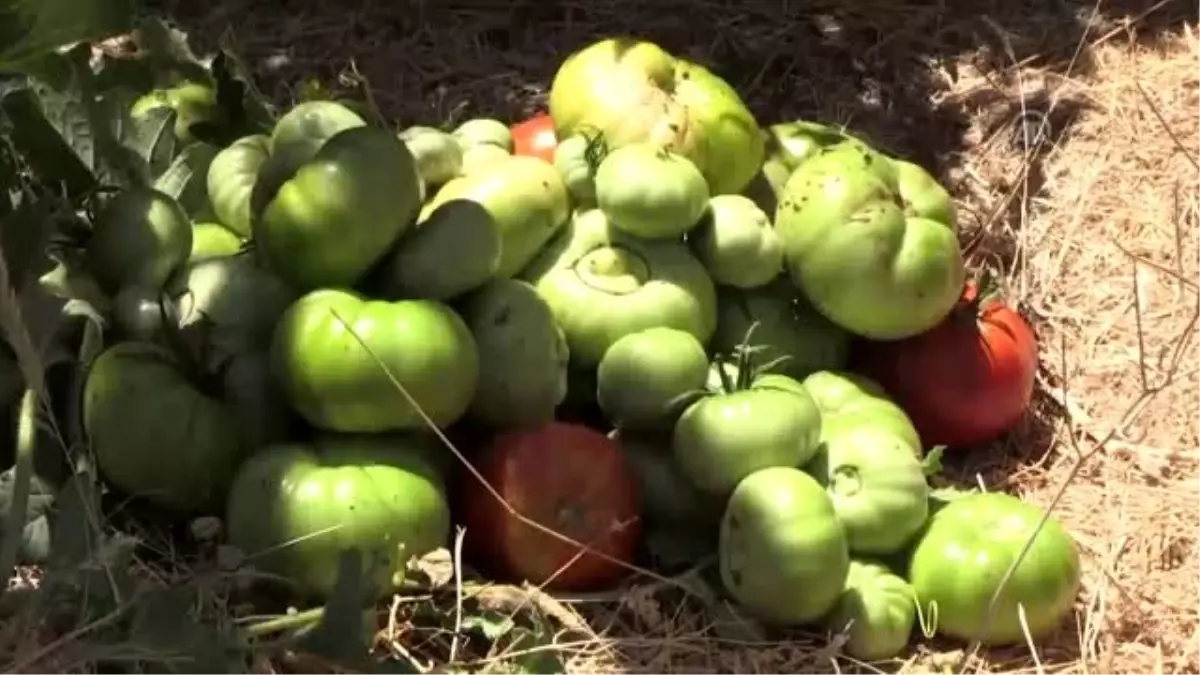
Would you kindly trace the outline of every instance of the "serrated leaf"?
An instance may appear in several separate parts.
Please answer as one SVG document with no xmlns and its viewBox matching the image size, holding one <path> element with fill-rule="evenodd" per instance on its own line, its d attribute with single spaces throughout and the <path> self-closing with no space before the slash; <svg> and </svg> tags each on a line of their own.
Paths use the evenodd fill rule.
<svg viewBox="0 0 1200 675">
<path fill-rule="evenodd" d="M 452 555 L 448 549 L 440 547 L 418 558 L 412 558 L 406 564 L 405 581 L 413 583 L 426 590 L 434 590 L 442 588 L 449 584 L 454 578 L 454 564 Z"/>
<path fill-rule="evenodd" d="M 104 38 L 129 30 L 136 13 L 135 0 L 14 0 L 0 7 L 0 70 L 19 70 L 28 61 L 70 43 Z"/>
<path fill-rule="evenodd" d="M 924 475 L 928 477 L 940 474 L 943 470 L 942 459 L 946 447 L 943 445 L 938 445 L 930 449 L 922 459 L 921 464 Z"/>
<path fill-rule="evenodd" d="M 464 631 L 477 631 L 483 635 L 485 639 L 495 642 L 515 628 L 515 622 L 508 614 L 492 610 L 485 610 L 479 614 L 463 617 L 461 626 Z"/>
<path fill-rule="evenodd" d="M 121 98 L 102 99 L 104 113 L 109 119 L 118 120 L 120 126 L 116 137 L 122 146 L 132 151 L 145 166 L 143 177 L 148 181 L 166 171 L 176 155 L 176 139 L 174 128 L 178 115 L 175 109 L 168 106 L 153 107 L 141 112 L 136 118 L 128 115 L 129 106 Z"/>
<path fill-rule="evenodd" d="M 183 80 L 213 84 L 213 80 L 209 70 L 209 63 L 197 56 L 191 46 L 187 33 L 171 25 L 160 16 L 150 16 L 141 19 L 133 33 L 133 40 L 137 44 L 140 57 L 151 63 L 157 75 L 155 86 L 168 86 Z"/>
<path fill-rule="evenodd" d="M 9 89 L 0 102 L 3 112 L 13 126 L 13 143 L 38 178 L 53 186 L 63 185 L 69 194 L 81 194 L 91 189 L 97 182 L 92 170 L 94 151 L 87 114 L 78 98 L 56 92 L 44 85 L 38 86 L 28 82 L 26 87 Z"/>
<path fill-rule="evenodd" d="M 169 167 L 155 180 L 154 188 L 174 198 L 193 219 L 211 210 L 207 188 L 207 176 L 208 170 L 219 149 L 213 145 L 200 140 L 186 146 L 175 158 Z"/>
</svg>

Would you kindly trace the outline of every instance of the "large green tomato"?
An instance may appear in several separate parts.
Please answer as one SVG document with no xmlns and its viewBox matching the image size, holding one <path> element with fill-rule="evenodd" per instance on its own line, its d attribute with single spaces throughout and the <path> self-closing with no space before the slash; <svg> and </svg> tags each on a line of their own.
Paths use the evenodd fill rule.
<svg viewBox="0 0 1200 675">
<path fill-rule="evenodd" d="M 872 339 L 898 339 L 924 332 L 942 320 L 959 300 L 965 273 L 950 196 L 931 178 L 918 177 L 919 167 L 900 168 L 891 159 L 860 142 L 848 141 L 822 150 L 799 166 L 786 182 L 774 222 L 783 244 L 787 273 L 818 310 L 849 331 Z"/>
<path fill-rule="evenodd" d="M 101 207 L 85 250 L 85 263 L 101 289 L 113 295 L 125 286 L 136 286 L 153 290 L 160 289 L 175 270 L 190 257 L 193 241 L 192 224 L 178 202 L 164 193 L 150 188 L 136 188 L 119 193 Z"/>
<path fill-rule="evenodd" d="M 276 122 L 271 134 L 271 154 L 274 162 L 281 166 L 284 174 L 293 172 L 306 162 L 312 159 L 323 145 L 334 136 L 345 130 L 366 126 L 366 122 L 356 113 L 349 108 L 337 102 L 324 100 L 302 102 L 293 107 Z"/>
<path fill-rule="evenodd" d="M 849 335 L 812 308 L 786 277 L 778 277 L 767 285 L 753 289 L 719 288 L 717 296 L 717 326 L 712 342 L 712 349 L 730 355 L 741 345 L 752 325 L 756 324 L 750 340 L 751 346 L 763 349 L 756 359 L 763 364 L 773 364 L 767 370 L 801 379 L 813 372 L 844 367 L 848 359 Z"/>
<path fill-rule="evenodd" d="M 740 482 L 728 500 L 721 522 L 719 540 L 719 567 L 723 584 L 733 598 L 751 615 L 766 622 L 787 625 L 804 624 L 818 619 L 832 609 L 842 593 L 850 565 L 847 542 L 828 495 L 815 480 L 800 470 L 789 467 L 773 467 L 757 471 Z"/>
<path fill-rule="evenodd" d="M 838 516 L 844 525 L 851 550 L 856 553 L 885 555 L 898 551 L 908 543 L 924 524 L 928 513 L 929 489 L 920 458 L 903 438 L 873 424 L 869 417 L 854 425 L 836 426 L 837 420 L 827 421 L 831 428 L 822 428 L 820 448 L 805 469 L 828 489 Z"/>
<path fill-rule="evenodd" d="M 622 38 L 600 40 L 570 55 L 558 69 L 551 86 L 549 108 L 560 140 L 590 129 L 600 132 L 611 149 L 644 140 L 668 147 L 690 160 L 703 173 L 712 194 L 740 193 L 764 161 L 764 140 L 757 122 L 735 90 L 728 83 L 701 65 L 671 55 L 653 43 Z"/>
<path fill-rule="evenodd" d="M 532 281 L 540 294 L 547 300 L 567 338 L 574 367 L 596 366 L 610 346 L 623 336 L 652 327 L 674 328 L 690 333 L 702 344 L 707 344 L 715 327 L 715 288 L 706 271 L 681 242 L 644 240 L 617 231 L 599 209 L 593 209 L 577 214 L 564 233 L 549 244 L 521 275 Z"/>
<path fill-rule="evenodd" d="M 479 355 L 476 343 L 464 321 L 448 305 L 431 300 L 374 301 L 348 290 L 322 289 L 307 293 L 290 306 L 274 331 L 271 349 L 274 369 L 292 406 L 313 426 L 330 431 L 365 432 L 428 428 L 421 411 L 438 427 L 445 427 L 462 417 L 472 400 L 479 377 Z"/>
<path fill-rule="evenodd" d="M 463 149 L 457 139 L 452 135 L 438 129 L 424 126 L 412 126 L 400 132 L 399 137 L 406 145 L 414 157 L 427 195 L 430 189 L 442 185 L 460 174 L 463 164 Z"/>
<path fill-rule="evenodd" d="M 180 360 L 172 353 L 151 343 L 121 342 L 103 351 L 89 367 L 83 395 L 83 424 L 100 470 L 109 482 L 126 493 L 143 498 L 161 508 L 180 513 L 210 512 L 218 507 L 237 465 L 253 447 L 239 428 L 235 401 L 227 401 L 218 383 L 202 383 L 189 376 Z"/>
<path fill-rule="evenodd" d="M 253 220 L 253 235 L 258 253 L 267 266 L 302 292 L 323 287 L 351 287 L 388 252 L 395 241 L 413 224 L 421 206 L 421 183 L 412 154 L 393 133 L 374 127 L 356 127 L 339 132 L 322 145 L 310 161 L 304 162 L 267 202 L 260 216 Z"/>
<path fill-rule="evenodd" d="M 708 377 L 709 361 L 703 345 L 690 333 L 671 328 L 657 327 L 630 334 L 619 339 L 606 351 L 597 368 L 597 402 L 611 423 L 621 429 L 662 430 L 671 428 L 682 409 L 681 399 L 684 395 L 702 390 Z"/>
<path fill-rule="evenodd" d="M 724 500 L 701 492 L 682 473 L 672 454 L 670 434 L 665 434 L 615 430 L 608 435 L 618 442 L 626 459 L 639 482 L 642 517 L 650 528 L 671 529 L 691 536 L 706 537 L 715 533 L 724 507 Z"/>
<path fill-rule="evenodd" d="M 698 223 L 707 206 L 710 193 L 704 177 L 692 162 L 680 155 L 649 142 L 635 142 L 614 149 L 599 163 L 595 175 L 595 193 L 598 206 L 616 228 L 633 235 L 648 239 L 678 239 Z"/>
<path fill-rule="evenodd" d="M 336 584 L 340 556 L 345 549 L 358 548 L 375 596 L 384 597 L 402 586 L 407 562 L 445 544 L 450 530 L 450 516 L 442 478 L 427 457 L 436 441 L 424 436 L 388 435 L 380 436 L 330 436 L 313 445 L 283 444 L 264 448 L 240 466 L 225 503 L 229 542 L 253 558 L 256 569 L 289 580 L 304 596 L 326 600 Z"/>
<path fill-rule="evenodd" d="M 935 512 L 914 549 L 908 574 L 924 616 L 929 617 L 940 634 L 967 641 L 979 639 L 985 644 L 1009 644 L 1025 641 L 1023 621 L 1035 642 L 1058 628 L 1072 609 L 1081 583 L 1080 552 L 1071 536 L 1058 520 L 1051 516 L 1042 524 L 1045 513 L 1041 508 L 1004 493 L 976 493 L 954 499 Z M 1031 539 L 1028 550 L 1001 590 L 1001 581 Z M 990 621 L 986 620 L 993 596 L 1000 590 Z"/>
<path fill-rule="evenodd" d="M 471 418 L 497 428 L 533 427 L 553 421 L 556 409 L 566 396 L 569 352 L 564 334 L 555 321 L 550 307 L 527 282 L 511 279 L 496 279 L 467 296 L 461 306 L 462 315 L 476 342 L 480 359 L 478 382 L 468 412 Z"/>
<path fill-rule="evenodd" d="M 193 238 L 192 247 L 188 262 L 193 262 L 231 256 L 237 253 L 242 247 L 244 241 L 235 233 L 220 223 L 208 222 L 198 222 L 193 225 Z"/>
<path fill-rule="evenodd" d="M 682 472 L 701 490 L 712 495 L 728 495 L 744 477 L 767 467 L 797 467 L 809 461 L 817 451 L 821 430 L 821 418 L 816 405 L 808 395 L 799 389 L 786 389 L 775 386 L 759 386 L 756 381 L 747 386 L 743 383 L 700 399 L 686 409 L 675 425 L 672 444 L 676 461 Z"/>
<path fill-rule="evenodd" d="M 893 658 L 905 649 L 915 623 L 916 613 L 916 602 L 913 590 L 906 580 L 895 574 L 886 566 L 877 562 L 864 560 L 851 560 L 845 588 L 834 609 L 826 619 L 828 629 L 848 632 L 845 650 L 852 658 L 869 662 Z"/>
<path fill-rule="evenodd" d="M 251 198 L 256 180 L 262 167 L 270 155 L 270 138 L 260 134 L 240 138 L 219 152 L 209 165 L 206 180 L 208 194 L 214 213 L 220 222 L 243 238 L 251 236 L 252 230 Z"/>
</svg>

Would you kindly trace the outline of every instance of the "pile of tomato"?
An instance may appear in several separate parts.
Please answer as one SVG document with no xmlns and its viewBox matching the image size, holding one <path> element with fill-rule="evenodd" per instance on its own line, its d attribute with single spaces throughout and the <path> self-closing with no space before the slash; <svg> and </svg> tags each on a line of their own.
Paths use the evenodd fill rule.
<svg viewBox="0 0 1200 675">
<path fill-rule="evenodd" d="M 1080 555 L 1068 531 L 1043 509 L 1004 493 L 932 489 L 933 454 L 964 451 L 1010 433 L 1030 402 L 1038 356 L 1032 329 L 963 261 L 952 197 L 927 170 L 842 129 L 805 119 L 761 126 L 732 87 L 710 70 L 646 42 L 603 40 L 568 56 L 553 80 L 548 112 L 514 125 L 479 117 L 453 127 L 383 128 L 336 101 L 295 104 L 266 132 L 218 148 L 178 133 L 191 169 L 115 196 L 98 215 L 81 263 L 112 312 L 109 342 L 87 371 L 82 421 L 108 484 L 179 518 L 223 516 L 229 542 L 310 600 L 329 596 L 342 550 L 359 548 L 380 595 L 399 589 L 408 560 L 449 544 L 454 523 L 466 526 L 466 565 L 493 578 L 589 592 L 637 580 L 636 568 L 665 564 L 647 542 L 669 538 L 714 561 L 719 587 L 745 614 L 766 624 L 848 631 L 847 653 L 868 661 L 903 652 L 918 627 L 955 638 L 1000 643 L 1042 638 L 1063 623 L 1080 590 Z M 164 94 L 149 105 L 179 105 L 180 119 L 204 116 L 203 106 Z"/>
</svg>

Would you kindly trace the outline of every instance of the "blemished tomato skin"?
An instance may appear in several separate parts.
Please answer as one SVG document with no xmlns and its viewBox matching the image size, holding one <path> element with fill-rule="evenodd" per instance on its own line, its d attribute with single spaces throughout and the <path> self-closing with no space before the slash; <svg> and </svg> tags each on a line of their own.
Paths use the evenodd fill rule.
<svg viewBox="0 0 1200 675">
<path fill-rule="evenodd" d="M 945 320 L 925 333 L 898 341 L 864 342 L 858 346 L 853 368 L 879 382 L 909 415 L 926 446 L 966 447 L 990 441 L 1007 433 L 1019 423 L 1032 398 L 1038 362 L 1037 339 L 1030 325 L 1010 306 L 994 298 L 979 298 L 979 285 L 967 281 L 958 304 Z"/>
<path fill-rule="evenodd" d="M 554 152 L 558 143 L 553 121 L 550 116 L 544 113 L 540 113 L 515 124 L 511 128 L 514 155 L 526 155 L 538 157 L 552 164 L 554 160 Z"/>
<path fill-rule="evenodd" d="M 537 428 L 499 433 L 472 460 L 479 473 L 514 510 L 531 520 L 617 560 L 632 561 L 641 532 L 637 482 L 617 442 L 596 431 L 578 424 L 553 422 Z M 465 548 L 470 559 L 496 577 L 538 584 L 550 590 L 590 591 L 609 587 L 626 575 L 625 567 L 555 537 L 518 519 L 468 470 L 459 474 L 457 494 L 459 522 L 466 527 Z"/>
</svg>

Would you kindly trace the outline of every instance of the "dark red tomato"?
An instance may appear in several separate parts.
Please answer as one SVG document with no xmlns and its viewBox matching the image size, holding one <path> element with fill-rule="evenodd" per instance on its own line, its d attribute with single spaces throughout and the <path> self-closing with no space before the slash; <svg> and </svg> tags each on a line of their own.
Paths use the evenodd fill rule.
<svg viewBox="0 0 1200 675">
<path fill-rule="evenodd" d="M 616 442 L 583 425 L 554 422 L 537 428 L 499 433 L 474 459 L 476 468 L 508 504 L 527 518 L 619 561 L 631 561 L 642 530 L 636 479 Z M 616 583 L 628 571 L 622 566 L 555 537 L 524 522 L 508 511 L 470 472 L 463 471 L 458 490 L 460 523 L 466 527 L 465 547 L 472 562 L 498 578 L 540 584 L 549 589 L 580 591 L 597 590 Z"/>
<path fill-rule="evenodd" d="M 514 125 L 510 129 L 512 134 L 514 147 L 513 155 L 526 155 L 538 157 L 552 164 L 557 143 L 554 124 L 549 115 L 542 113 Z"/>
<path fill-rule="evenodd" d="M 943 322 L 923 334 L 897 341 L 861 343 L 855 369 L 879 382 L 911 418 L 925 446 L 970 446 L 998 438 L 1016 426 L 1028 406 L 1032 395 L 1038 359 L 1036 338 L 1031 327 L 1018 313 L 986 290 L 981 296 L 975 283 L 968 281 L 956 307 Z"/>
</svg>

